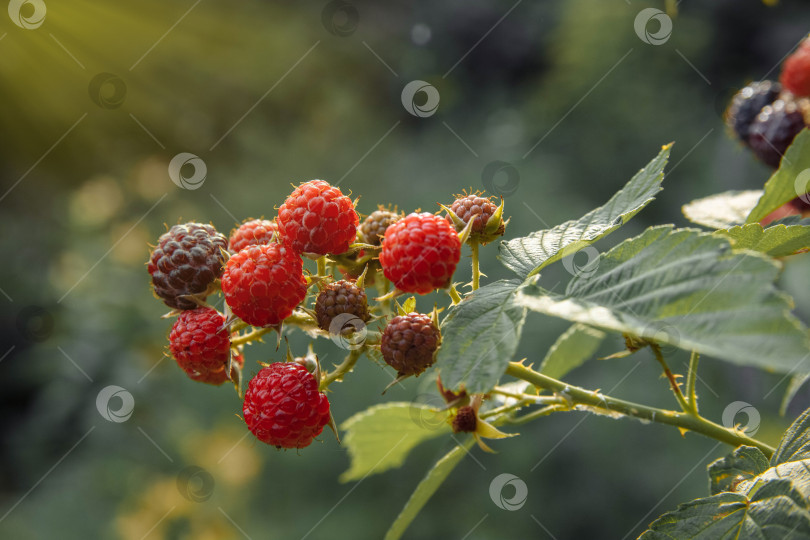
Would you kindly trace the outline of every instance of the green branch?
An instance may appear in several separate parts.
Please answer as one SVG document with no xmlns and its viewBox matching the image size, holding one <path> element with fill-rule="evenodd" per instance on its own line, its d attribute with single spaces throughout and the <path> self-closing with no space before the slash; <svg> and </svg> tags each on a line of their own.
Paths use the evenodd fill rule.
<svg viewBox="0 0 810 540">
<path fill-rule="evenodd" d="M 577 405 L 599 408 L 639 419 L 675 426 L 681 429 L 692 431 L 734 446 L 745 445 L 757 447 L 769 458 L 775 452 L 774 448 L 733 429 L 729 429 L 690 412 L 678 412 L 651 407 L 619 399 L 571 385 L 539 373 L 516 362 L 511 362 L 506 371 L 508 375 L 529 382 L 539 388 L 543 388 L 558 393 Z M 547 408 L 536 412 L 546 411 Z"/>
</svg>

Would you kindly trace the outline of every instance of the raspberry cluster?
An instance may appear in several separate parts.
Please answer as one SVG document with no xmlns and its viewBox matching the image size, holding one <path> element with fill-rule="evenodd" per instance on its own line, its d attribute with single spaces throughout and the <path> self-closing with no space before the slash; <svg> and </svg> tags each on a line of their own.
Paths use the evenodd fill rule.
<svg viewBox="0 0 810 540">
<path fill-rule="evenodd" d="M 789 56 L 783 64 L 779 82 L 769 81 L 760 81 L 752 83 L 740 90 L 733 98 L 725 114 L 726 123 L 732 133 L 753 152 L 758 159 L 770 167 L 778 168 L 786 150 L 796 136 L 810 121 L 810 70 L 810 40 L 805 39 L 793 54 Z"/>
<path fill-rule="evenodd" d="M 430 315 L 415 311 L 416 300 L 412 297 L 402 304 L 390 300 L 405 293 L 427 294 L 445 288 L 456 303 L 461 298 L 452 281 L 465 240 L 473 246 L 473 276 L 477 270 L 477 246 L 503 234 L 506 224 L 501 217 L 503 208 L 478 193 L 460 196 L 443 208 L 448 216 L 417 212 L 404 216 L 381 205 L 360 223 L 354 202 L 337 187 L 319 179 L 296 186 L 272 219 L 249 219 L 236 226 L 227 238 L 210 225 L 193 222 L 175 225 L 159 238 L 147 264 L 155 294 L 169 306 L 176 319 L 170 331 L 168 351 L 185 374 L 193 380 L 219 386 L 230 379 L 241 396 L 245 347 L 273 330 L 279 335 L 291 328 L 300 328 L 313 337 L 330 337 L 338 346 L 354 352 L 330 373 L 323 373 L 314 351 L 295 360 L 288 348 L 287 361 L 265 364 L 248 382 L 242 408 L 245 424 L 258 440 L 279 448 L 306 448 L 328 425 L 334 428 L 325 388 L 353 368 L 358 350 L 393 367 L 399 378 L 419 375 L 434 364 L 441 340 L 437 309 Z M 226 306 L 221 313 L 208 296 L 221 293 Z M 371 306 L 365 287 L 376 285 L 380 295 Z M 366 328 L 375 320 L 382 322 L 382 331 Z M 335 278 L 340 270 L 346 279 Z"/>
</svg>

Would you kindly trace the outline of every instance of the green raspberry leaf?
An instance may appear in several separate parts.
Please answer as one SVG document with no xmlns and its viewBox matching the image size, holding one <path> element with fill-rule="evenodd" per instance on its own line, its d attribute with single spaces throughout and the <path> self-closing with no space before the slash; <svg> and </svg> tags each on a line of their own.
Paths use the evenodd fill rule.
<svg viewBox="0 0 810 540">
<path fill-rule="evenodd" d="M 690 222 L 713 229 L 726 229 L 738 225 L 745 224 L 747 217 L 763 194 L 763 190 L 749 190 L 747 191 L 729 191 L 695 200 L 682 207 L 682 213 Z"/>
<path fill-rule="evenodd" d="M 501 242 L 499 248 L 499 258 L 504 265 L 523 278 L 536 274 L 544 267 L 582 249 L 619 228 L 653 200 L 656 194 L 662 189 L 661 184 L 664 177 L 664 168 L 667 162 L 672 144 L 664 146 L 658 155 L 646 166 L 642 169 L 619 191 L 603 206 L 594 210 L 577 220 L 571 220 L 548 230 L 542 230 L 523 237 Z"/>
<path fill-rule="evenodd" d="M 463 386 L 471 393 L 485 393 L 496 385 L 516 351 L 527 309 L 515 304 L 515 294 L 521 284 L 518 279 L 496 281 L 478 289 L 457 305 L 451 307 L 447 316 L 442 323 L 442 343 L 437 354 L 436 366 L 440 370 L 443 386 L 456 390 Z"/>
<path fill-rule="evenodd" d="M 368 475 L 380 473 L 392 468 L 401 466 L 411 449 L 422 442 L 450 432 L 450 425 L 445 421 L 446 413 L 422 404 L 403 402 L 390 402 L 374 406 L 354 415 L 341 425 L 341 430 L 345 432 L 343 439 L 351 459 L 351 467 L 340 476 L 340 481 L 345 482 L 361 479 Z"/>
<path fill-rule="evenodd" d="M 407 528 L 431 497 L 438 489 L 447 477 L 466 454 L 475 440 L 469 436 L 465 443 L 456 447 L 440 459 L 421 481 L 386 534 L 383 540 L 399 540 Z"/>
<path fill-rule="evenodd" d="M 618 245 L 595 260 L 593 270 L 571 279 L 564 294 L 550 294 L 535 285 L 523 287 L 517 292 L 516 303 L 538 312 L 605 329 L 628 334 L 691 351 L 695 351 L 740 365 L 751 365 L 783 372 L 803 373 L 810 371 L 810 345 L 805 327 L 790 314 L 791 303 L 773 286 L 779 271 L 778 263 L 752 252 L 734 252 L 726 240 L 707 233 L 663 226 L 649 229 L 642 234 Z"/>
<path fill-rule="evenodd" d="M 729 229 L 721 230 L 716 233 L 730 239 L 734 249 L 748 249 L 760 252 L 773 257 L 783 257 L 795 254 L 810 249 L 810 225 L 788 225 L 780 224 L 764 228 L 756 222 L 742 226 L 736 226 Z"/>
<path fill-rule="evenodd" d="M 747 218 L 746 223 L 755 223 L 760 221 L 766 216 L 784 204 L 807 192 L 810 188 L 810 145 L 810 130 L 804 128 L 795 138 L 786 151 L 779 168 L 764 185 L 764 193 Z"/>
<path fill-rule="evenodd" d="M 550 377 L 560 379 L 592 357 L 606 336 L 604 332 L 586 325 L 577 323 L 571 326 L 566 332 L 561 335 L 547 353 L 541 365 L 539 372 Z"/>
<path fill-rule="evenodd" d="M 651 524 L 650 529 L 640 536 L 640 540 L 678 539 L 693 540 L 740 539 L 809 540 L 810 533 L 810 410 L 803 413 L 785 433 L 779 447 L 769 464 L 760 450 L 745 446 L 740 447 L 732 454 L 711 464 L 709 468 L 713 496 L 696 500 L 679 506 L 677 510 L 665 514 Z"/>
</svg>

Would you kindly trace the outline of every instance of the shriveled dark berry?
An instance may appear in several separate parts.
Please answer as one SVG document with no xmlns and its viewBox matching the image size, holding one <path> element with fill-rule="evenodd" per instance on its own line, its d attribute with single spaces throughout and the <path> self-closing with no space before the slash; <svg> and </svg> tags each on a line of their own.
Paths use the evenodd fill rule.
<svg viewBox="0 0 810 540">
<path fill-rule="evenodd" d="M 359 231 L 363 243 L 374 245 L 380 245 L 383 238 L 388 227 L 402 218 L 400 214 L 382 208 L 373 212 L 361 223 Z"/>
<path fill-rule="evenodd" d="M 418 375 L 433 364 L 435 360 L 435 354 L 440 344 L 440 333 L 429 315 L 412 312 L 406 315 L 394 317 L 384 329 L 381 340 L 381 349 L 385 362 L 397 370 L 399 376 L 408 375 Z"/>
<path fill-rule="evenodd" d="M 347 321 L 340 321 L 340 328 L 334 329 L 336 334 L 346 326 L 356 329 L 357 325 L 352 323 L 352 319 L 358 319 L 364 323 L 371 319 L 368 309 L 366 292 L 350 281 L 341 280 L 329 284 L 319 294 L 316 300 L 315 308 L 318 325 L 321 329 L 329 331 L 336 317 L 343 314 L 347 314 L 351 317 L 346 317 Z"/>
<path fill-rule="evenodd" d="M 778 97 L 782 87 L 779 83 L 771 81 L 762 81 L 752 83 L 740 90 L 733 98 L 725 114 L 726 124 L 742 142 L 748 144 L 750 127 L 764 107 L 773 103 Z"/>
<path fill-rule="evenodd" d="M 490 199 L 474 194 L 456 198 L 450 208 L 465 224 L 474 219 L 470 233 L 482 233 L 488 220 L 497 211 L 497 205 L 493 203 Z"/>
<path fill-rule="evenodd" d="M 749 134 L 749 145 L 757 157 L 764 163 L 773 168 L 778 168 L 782 157 L 794 138 L 805 126 L 803 114 L 795 102 L 791 101 L 778 100 L 771 105 L 764 107 L 751 126 Z"/>
<path fill-rule="evenodd" d="M 213 226 L 199 223 L 176 224 L 159 238 L 158 244 L 152 252 L 148 266 L 155 294 L 170 307 L 180 309 L 194 309 L 199 305 L 190 299 L 180 297 L 186 295 L 199 295 L 205 292 L 210 284 L 222 274 L 224 258 L 220 249 L 227 249 L 228 241 L 226 237 L 215 230 Z"/>
<path fill-rule="evenodd" d="M 472 406 L 465 406 L 459 408 L 456 415 L 453 419 L 452 426 L 453 431 L 457 433 L 464 432 L 475 432 L 477 425 L 477 418 L 475 410 Z"/>
</svg>

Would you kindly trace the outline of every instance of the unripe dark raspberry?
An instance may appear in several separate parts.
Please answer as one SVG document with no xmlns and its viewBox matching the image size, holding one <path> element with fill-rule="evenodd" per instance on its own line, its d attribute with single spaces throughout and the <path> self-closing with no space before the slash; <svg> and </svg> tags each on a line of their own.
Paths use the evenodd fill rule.
<svg viewBox="0 0 810 540">
<path fill-rule="evenodd" d="M 408 375 L 419 375 L 434 363 L 436 352 L 440 344 L 440 332 L 429 315 L 412 312 L 406 315 L 394 317 L 386 326 L 383 332 L 381 340 L 381 349 L 384 360 L 397 371 L 399 376 Z"/>
<path fill-rule="evenodd" d="M 366 293 L 354 283 L 344 280 L 328 284 L 317 296 L 315 308 L 318 325 L 321 329 L 335 333 L 339 333 L 343 328 L 349 326 L 355 330 L 361 320 L 363 324 L 370 319 L 368 310 Z M 339 327 L 335 329 L 330 328 L 336 317 L 347 313 L 346 320 L 339 321 Z M 359 318 L 355 325 L 351 322 Z"/>
<path fill-rule="evenodd" d="M 503 235 L 505 231 L 505 223 L 501 217 L 497 223 L 493 218 L 493 223 L 488 227 L 489 220 L 498 212 L 498 206 L 489 198 L 474 194 L 459 196 L 452 204 L 450 209 L 457 219 L 455 223 L 452 216 L 448 217 L 448 221 L 455 226 L 460 233 L 472 219 L 472 225 L 470 231 L 470 239 L 475 242 L 488 243 Z"/>
<path fill-rule="evenodd" d="M 226 318 L 213 308 L 199 307 L 195 309 L 183 311 L 174 324 L 169 337 L 171 354 L 186 374 L 193 380 L 218 385 L 228 379 L 226 371 L 231 345 L 228 329 L 224 326 Z M 241 365 L 241 357 L 236 356 L 233 360 Z"/>
<path fill-rule="evenodd" d="M 768 106 L 764 107 L 751 126 L 749 133 L 749 145 L 757 157 L 763 162 L 773 168 L 778 168 L 782 157 L 794 138 L 805 126 L 803 114 L 795 102 L 791 101 L 785 101 L 780 99 Z"/>
<path fill-rule="evenodd" d="M 187 295 L 202 295 L 211 283 L 221 275 L 223 270 L 223 256 L 220 250 L 227 249 L 228 240 L 211 225 L 199 223 L 187 223 L 174 226 L 159 238 L 158 244 L 152 252 L 148 266 L 155 294 L 170 307 L 180 309 L 194 309 L 199 305 L 191 299 L 180 297 Z"/>
<path fill-rule="evenodd" d="M 324 426 L 330 422 L 330 404 L 325 394 L 319 391 L 315 377 L 303 366 L 294 362 L 276 362 L 264 368 L 250 381 L 243 405 L 244 419 L 250 431 L 261 441 L 279 448 L 303 448 L 311 444 L 312 440 L 322 432 Z"/>
<path fill-rule="evenodd" d="M 368 217 L 364 219 L 359 228 L 360 236 L 360 240 L 364 243 L 374 245 L 380 245 L 387 229 L 390 225 L 402 219 L 402 215 L 396 213 L 385 209 L 381 208 L 371 213 Z"/>
<path fill-rule="evenodd" d="M 735 95 L 725 114 L 726 124 L 742 142 L 748 144 L 750 127 L 764 107 L 773 103 L 778 97 L 781 90 L 781 84 L 770 81 L 761 81 L 749 84 Z"/>
<path fill-rule="evenodd" d="M 232 231 L 229 240 L 229 249 L 233 254 L 251 245 L 261 245 L 271 243 L 274 234 L 278 232 L 278 227 L 274 221 L 262 219 L 253 219 L 243 223 L 237 228 Z"/>
<path fill-rule="evenodd" d="M 455 433 L 466 432 L 466 433 L 475 432 L 477 425 L 477 417 L 475 409 L 471 406 L 467 405 L 459 408 L 456 415 L 452 421 L 452 428 Z"/>
</svg>

